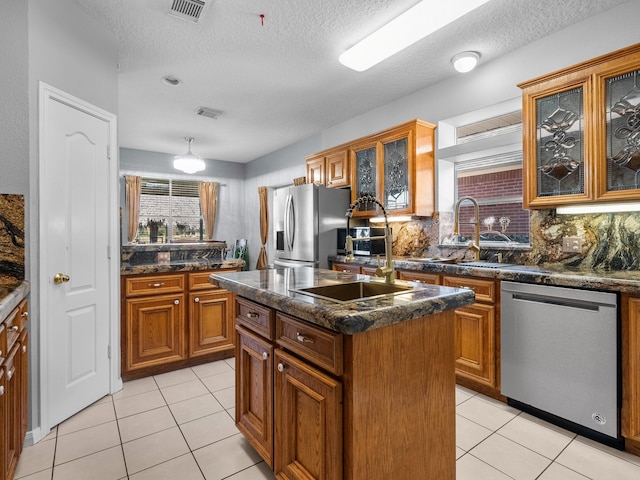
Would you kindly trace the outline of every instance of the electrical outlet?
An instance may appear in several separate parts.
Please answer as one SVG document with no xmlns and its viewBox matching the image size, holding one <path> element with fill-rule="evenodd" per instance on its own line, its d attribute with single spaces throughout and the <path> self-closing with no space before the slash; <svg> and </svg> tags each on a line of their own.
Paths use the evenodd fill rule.
<svg viewBox="0 0 640 480">
<path fill-rule="evenodd" d="M 580 237 L 562 237 L 562 252 L 569 253 L 581 253 L 583 248 L 584 243 L 584 239 Z"/>
</svg>

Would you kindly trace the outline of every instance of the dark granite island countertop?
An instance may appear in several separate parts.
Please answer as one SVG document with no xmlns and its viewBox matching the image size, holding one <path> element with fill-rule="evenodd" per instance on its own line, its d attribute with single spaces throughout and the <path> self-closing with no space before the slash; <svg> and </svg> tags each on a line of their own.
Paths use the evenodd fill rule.
<svg viewBox="0 0 640 480">
<path fill-rule="evenodd" d="M 414 287 L 410 293 L 339 303 L 291 291 L 297 289 L 358 281 L 371 282 L 384 282 L 384 280 L 363 275 L 302 267 L 303 268 L 284 268 L 228 273 L 215 273 L 210 276 L 212 282 L 243 297 L 334 331 L 350 335 L 385 326 L 446 311 L 455 308 L 472 304 L 475 299 L 474 291 L 396 280 L 396 284 Z"/>
</svg>

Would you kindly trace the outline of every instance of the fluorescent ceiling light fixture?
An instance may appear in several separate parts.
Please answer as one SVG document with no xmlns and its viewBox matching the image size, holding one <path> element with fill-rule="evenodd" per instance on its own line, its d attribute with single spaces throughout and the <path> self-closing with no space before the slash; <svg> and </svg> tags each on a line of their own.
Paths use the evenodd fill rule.
<svg viewBox="0 0 640 480">
<path fill-rule="evenodd" d="M 454 21 L 467 13 L 488 2 L 490 0 L 452 0 L 448 1 L 436 0 L 423 0 L 340 55 L 339 60 L 342 64 L 356 71 L 363 71 L 367 69 Z"/>
<path fill-rule="evenodd" d="M 191 144 L 195 139 L 192 137 L 184 137 L 189 146 L 188 151 L 186 154 L 174 157 L 173 165 L 175 169 L 180 170 L 186 173 L 191 174 L 201 171 L 205 169 L 205 164 L 204 160 L 200 157 L 195 155 L 191 152 Z"/>
<path fill-rule="evenodd" d="M 578 205 L 559 207 L 555 210 L 557 214 L 585 214 L 604 213 L 627 212 L 640 211 L 640 203 L 612 203 L 610 204 L 582 205 Z"/>
<path fill-rule="evenodd" d="M 461 73 L 466 73 L 474 69 L 477 64 L 480 57 L 477 52 L 470 51 L 466 51 L 458 54 L 453 57 L 451 61 L 455 70 Z"/>
</svg>

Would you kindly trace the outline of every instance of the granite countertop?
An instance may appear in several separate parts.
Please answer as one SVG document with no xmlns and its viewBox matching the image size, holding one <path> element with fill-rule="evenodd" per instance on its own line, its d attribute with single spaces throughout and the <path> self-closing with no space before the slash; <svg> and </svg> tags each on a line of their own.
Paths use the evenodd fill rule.
<svg viewBox="0 0 640 480">
<path fill-rule="evenodd" d="M 4 320 L 23 299 L 29 294 L 30 288 L 30 284 L 26 281 L 21 281 L 23 282 L 8 284 L 4 284 L 0 285 L 0 322 Z"/>
<path fill-rule="evenodd" d="M 500 264 L 485 262 L 485 267 L 422 261 L 409 257 L 393 257 L 396 270 L 413 270 L 419 272 L 441 274 L 463 275 L 519 282 L 569 287 L 584 289 L 617 292 L 625 292 L 640 295 L 640 270 L 620 270 L 620 271 L 584 269 L 559 264 L 534 266 L 507 264 Z M 376 266 L 377 262 L 376 258 L 357 257 L 355 264 Z M 331 261 L 342 263 L 345 261 L 345 256 L 334 256 Z"/>
<path fill-rule="evenodd" d="M 121 275 L 148 274 L 160 273 L 183 272 L 235 268 L 242 268 L 245 264 L 244 260 L 220 260 L 199 259 L 195 260 L 184 260 L 174 261 L 167 263 L 160 263 L 138 264 L 134 265 L 122 262 L 120 269 Z"/>
<path fill-rule="evenodd" d="M 385 280 L 363 275 L 302 267 L 300 268 L 280 268 L 229 273 L 211 274 L 211 281 L 238 295 L 307 321 L 343 334 L 353 334 L 441 312 L 474 303 L 475 295 L 471 290 L 446 287 L 396 280 L 397 284 L 413 287 L 410 293 L 339 303 L 310 296 L 292 291 L 294 289 L 337 284 L 356 281 L 383 282 Z"/>
</svg>

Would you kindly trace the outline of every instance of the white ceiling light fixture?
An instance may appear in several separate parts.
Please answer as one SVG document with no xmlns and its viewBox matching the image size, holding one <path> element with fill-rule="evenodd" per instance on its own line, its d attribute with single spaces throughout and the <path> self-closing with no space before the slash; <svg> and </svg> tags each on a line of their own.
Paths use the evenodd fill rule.
<svg viewBox="0 0 640 480">
<path fill-rule="evenodd" d="M 356 71 L 364 71 L 443 27 L 469 12 L 488 2 L 490 0 L 460 0 L 444 2 L 440 0 L 423 0 L 346 51 L 339 56 L 340 63 Z"/>
<path fill-rule="evenodd" d="M 205 170 L 205 164 L 204 160 L 200 157 L 195 155 L 191 152 L 191 144 L 195 139 L 192 137 L 185 137 L 185 139 L 188 143 L 188 153 L 174 157 L 173 165 L 175 169 L 180 170 L 186 173 L 191 174 L 201 171 Z"/>
<path fill-rule="evenodd" d="M 453 58 L 452 56 L 451 62 L 456 71 L 462 73 L 466 73 L 474 69 L 477 64 L 479 60 L 480 56 L 477 52 L 471 51 L 466 51 L 456 54 Z"/>
</svg>

